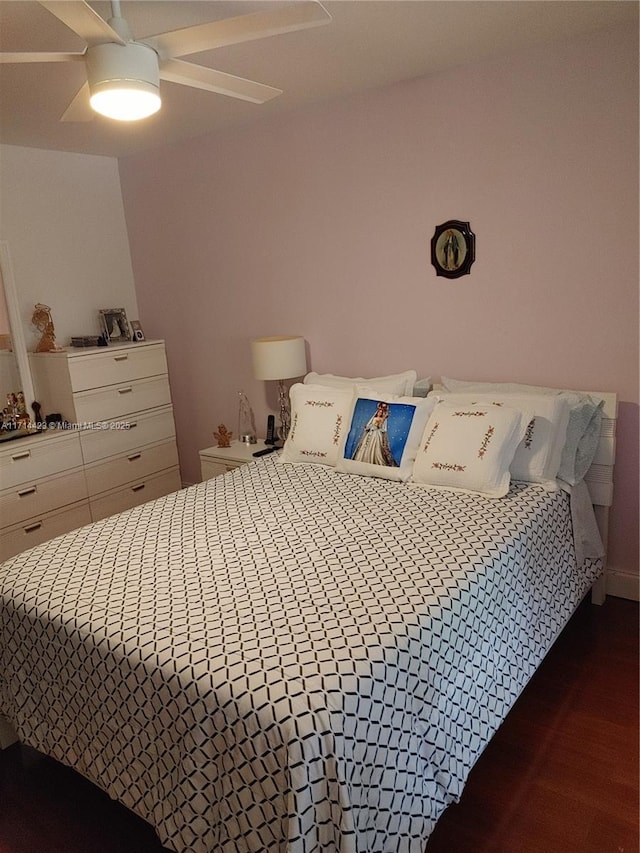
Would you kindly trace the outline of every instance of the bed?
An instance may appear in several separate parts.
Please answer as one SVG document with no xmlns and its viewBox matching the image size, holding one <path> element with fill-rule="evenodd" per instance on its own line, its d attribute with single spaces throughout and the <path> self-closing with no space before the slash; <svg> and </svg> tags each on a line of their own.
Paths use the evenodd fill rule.
<svg viewBox="0 0 640 853">
<path fill-rule="evenodd" d="M 420 853 L 442 810 L 460 797 L 469 771 L 582 599 L 603 575 L 603 560 L 576 541 L 576 502 L 565 490 L 513 479 L 501 499 L 341 471 L 335 466 L 268 458 L 70 533 L 13 558 L 0 568 L 0 711 L 24 742 L 77 770 L 153 825 L 164 846 L 179 853 L 325 853 Z M 598 447 L 586 478 L 593 502 L 606 507 L 610 501 L 616 395 L 598 395 L 605 400 Z"/>
</svg>

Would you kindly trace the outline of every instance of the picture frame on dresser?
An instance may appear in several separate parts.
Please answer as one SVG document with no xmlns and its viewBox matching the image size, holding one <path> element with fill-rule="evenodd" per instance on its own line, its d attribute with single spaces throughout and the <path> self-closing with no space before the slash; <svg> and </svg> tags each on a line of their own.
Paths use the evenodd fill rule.
<svg viewBox="0 0 640 853">
<path fill-rule="evenodd" d="M 131 341 L 131 335 L 125 309 L 123 308 L 108 308 L 104 309 L 99 309 L 100 321 L 100 331 L 107 343 L 122 343 Z"/>
<path fill-rule="evenodd" d="M 142 342 L 146 340 L 145 335 L 141 324 L 139 320 L 132 320 L 131 323 L 132 340 L 135 342 Z"/>
</svg>

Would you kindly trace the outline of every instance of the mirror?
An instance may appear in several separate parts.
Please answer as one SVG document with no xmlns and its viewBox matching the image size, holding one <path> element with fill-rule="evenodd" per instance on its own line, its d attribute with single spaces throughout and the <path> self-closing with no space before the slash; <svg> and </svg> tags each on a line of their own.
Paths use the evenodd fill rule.
<svg viewBox="0 0 640 853">
<path fill-rule="evenodd" d="M 6 406 L 7 395 L 23 391 L 28 414 L 33 418 L 31 404 L 35 399 L 19 306 L 9 247 L 7 241 L 0 241 L 0 410 Z"/>
<path fill-rule="evenodd" d="M 0 400 L 3 406 L 8 394 L 21 388 L 16 358 L 13 349 L 8 311 L 3 287 L 0 291 Z"/>
</svg>

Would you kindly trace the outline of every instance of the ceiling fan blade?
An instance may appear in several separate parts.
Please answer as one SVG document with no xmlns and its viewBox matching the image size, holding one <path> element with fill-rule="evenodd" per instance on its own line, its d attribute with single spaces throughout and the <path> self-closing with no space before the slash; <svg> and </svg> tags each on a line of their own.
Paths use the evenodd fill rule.
<svg viewBox="0 0 640 853">
<path fill-rule="evenodd" d="M 23 63 L 54 62 L 65 62 L 70 61 L 83 60 L 85 56 L 84 51 L 76 53 L 48 52 L 34 52 L 0 53 L 0 64 Z"/>
<path fill-rule="evenodd" d="M 123 45 L 127 42 L 83 0 L 39 0 L 40 4 L 65 24 L 90 45 L 108 42 L 113 42 Z"/>
<path fill-rule="evenodd" d="M 306 0 L 292 6 L 272 11 L 255 13 L 193 26 L 142 39 L 144 42 L 154 48 L 162 58 L 172 58 L 191 54 L 223 46 L 231 45 L 325 24 L 330 21 L 331 17 L 321 4 L 312 0 Z"/>
<path fill-rule="evenodd" d="M 95 116 L 95 112 L 91 107 L 89 102 L 90 92 L 88 83 L 85 83 L 78 92 L 67 109 L 61 117 L 60 121 L 69 122 L 84 122 L 93 120 Z"/>
<path fill-rule="evenodd" d="M 160 62 L 160 78 L 168 81 L 225 95 L 255 103 L 263 103 L 281 94 L 282 90 L 248 80 L 218 71 L 179 60 L 169 59 Z"/>
</svg>

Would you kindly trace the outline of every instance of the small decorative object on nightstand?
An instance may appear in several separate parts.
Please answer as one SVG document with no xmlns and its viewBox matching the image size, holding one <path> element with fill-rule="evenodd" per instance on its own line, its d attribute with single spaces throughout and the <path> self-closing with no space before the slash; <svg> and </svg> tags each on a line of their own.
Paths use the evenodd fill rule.
<svg viewBox="0 0 640 853">
<path fill-rule="evenodd" d="M 257 440 L 254 414 L 246 394 L 240 390 L 239 397 L 238 434 L 238 440 L 243 443 L 248 444 L 255 444 Z"/>
<path fill-rule="evenodd" d="M 229 448 L 231 444 L 232 432 L 228 431 L 225 425 L 223 423 L 218 426 L 218 430 L 213 433 L 215 439 L 216 439 L 218 448 Z"/>
</svg>

